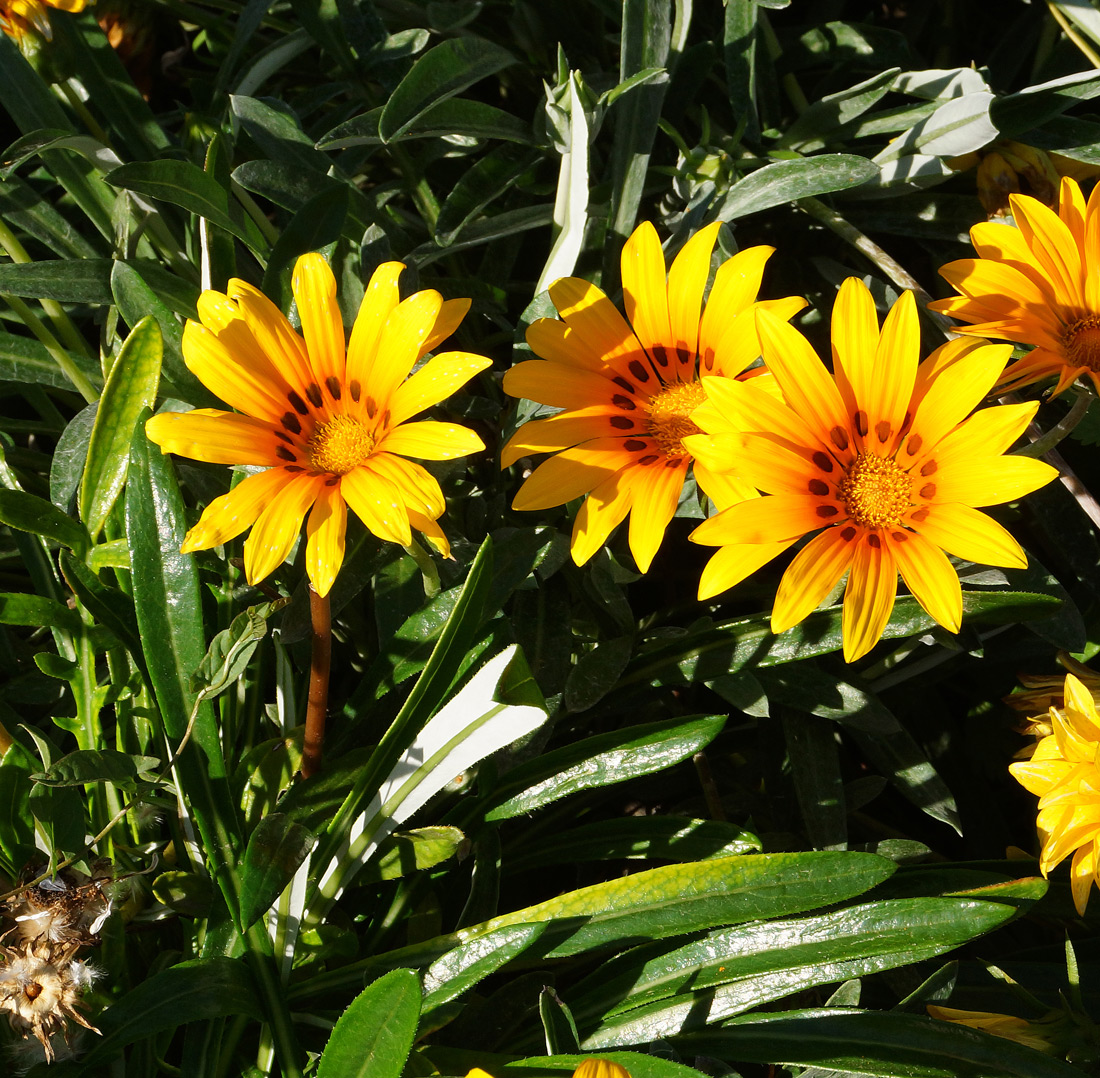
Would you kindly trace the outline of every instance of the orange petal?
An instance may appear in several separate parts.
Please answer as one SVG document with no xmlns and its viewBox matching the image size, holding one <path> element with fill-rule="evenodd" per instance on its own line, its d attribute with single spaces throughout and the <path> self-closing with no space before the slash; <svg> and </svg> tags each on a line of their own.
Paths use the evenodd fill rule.
<svg viewBox="0 0 1100 1078">
<path fill-rule="evenodd" d="M 622 281 L 627 316 L 639 341 L 662 371 L 667 369 L 671 357 L 665 353 L 671 342 L 665 264 L 660 242 L 652 224 L 643 221 L 635 230 L 624 246 L 621 257 Z"/>
<path fill-rule="evenodd" d="M 1025 568 L 1027 563 L 1026 554 L 1010 533 L 990 517 L 965 504 L 931 504 L 927 516 L 918 523 L 909 524 L 929 540 L 949 553 L 968 561 L 1013 568 Z"/>
<path fill-rule="evenodd" d="M 664 536 L 665 530 L 675 514 L 689 462 L 684 457 L 677 465 L 667 460 L 642 469 L 645 474 L 634 481 L 634 496 L 629 528 L 629 546 L 641 573 L 647 572 Z"/>
<path fill-rule="evenodd" d="M 771 543 L 791 541 L 828 523 L 814 511 L 820 506 L 820 499 L 813 496 L 773 495 L 743 502 L 726 509 L 700 524 L 690 536 L 692 541 L 706 545 L 719 545 L 753 543 Z"/>
<path fill-rule="evenodd" d="M 700 337 L 700 315 L 703 303 L 703 295 L 709 275 L 711 255 L 720 225 L 716 222 L 696 232 L 687 242 L 675 258 L 669 271 L 667 288 L 671 344 L 676 353 L 673 363 L 676 377 L 682 380 L 693 380 Z"/>
<path fill-rule="evenodd" d="M 584 565 L 606 542 L 611 533 L 625 518 L 632 505 L 637 473 L 644 470 L 632 465 L 620 470 L 597 484 L 582 503 L 574 523 L 570 548 L 573 561 L 578 565 Z"/>
<path fill-rule="evenodd" d="M 564 450 L 540 464 L 526 480 L 513 501 L 513 508 L 519 510 L 543 509 L 563 504 L 591 491 L 621 469 L 637 460 L 638 453 L 625 449 L 621 438 L 602 438 L 583 443 Z"/>
<path fill-rule="evenodd" d="M 637 339 L 621 313 L 599 288 L 580 278 L 568 277 L 558 280 L 550 286 L 549 295 L 564 320 L 564 326 L 551 320 L 537 320 L 528 329 L 526 338 L 533 351 L 549 359 L 558 358 L 553 353 L 563 351 L 567 354 L 569 364 L 608 374 L 624 372 L 629 358 L 645 360 L 645 368 L 650 368 Z"/>
<path fill-rule="evenodd" d="M 523 456 L 534 453 L 555 452 L 586 441 L 607 437 L 626 437 L 639 432 L 643 428 L 617 409 L 601 406 L 567 411 L 544 419 L 529 421 L 521 425 L 501 450 L 501 467 L 508 467 Z"/>
<path fill-rule="evenodd" d="M 292 388 L 302 397 L 313 379 L 304 342 L 283 314 L 267 296 L 246 282 L 233 277 L 228 284 L 227 295 L 236 302 L 237 308 L 261 349 L 281 371 Z"/>
<path fill-rule="evenodd" d="M 865 443 L 880 449 L 891 445 L 900 431 L 910 406 L 919 359 L 920 333 L 914 296 L 908 290 L 895 302 L 884 322 L 875 355 L 874 373 L 869 395 L 859 402 L 868 412 L 869 432 Z"/>
<path fill-rule="evenodd" d="M 1030 196 L 1012 195 L 1010 199 L 1014 219 L 1038 263 L 1046 272 L 1056 291 L 1057 300 L 1069 306 L 1079 307 L 1084 305 L 1083 275 L 1080 251 L 1069 228 L 1052 210 Z"/>
<path fill-rule="evenodd" d="M 455 333 L 471 306 L 471 300 L 466 298 L 444 300 L 432 328 L 421 343 L 417 359 L 421 358 Z"/>
<path fill-rule="evenodd" d="M 854 526 L 830 528 L 812 539 L 794 558 L 784 574 L 777 592 L 771 620 L 772 632 L 778 633 L 800 622 L 823 602 L 851 565 L 860 533 Z"/>
<path fill-rule="evenodd" d="M 252 370 L 242 365 L 221 340 L 210 330 L 194 321 L 188 321 L 183 331 L 183 352 L 186 365 L 210 390 L 236 410 L 276 425 L 289 406 L 287 399 L 280 386 L 258 375 Z"/>
<path fill-rule="evenodd" d="M 298 538 L 304 516 L 319 494 L 325 477 L 298 475 L 295 482 L 289 483 L 264 509 L 257 518 L 243 548 L 246 576 L 250 584 L 255 584 L 264 579 L 285 561 Z"/>
<path fill-rule="evenodd" d="M 364 465 L 341 477 L 340 490 L 347 503 L 370 531 L 381 539 L 407 546 L 411 541 L 410 517 L 398 487 L 372 466 L 373 458 Z"/>
<path fill-rule="evenodd" d="M 611 405 L 613 396 L 622 395 L 633 411 L 637 410 L 636 398 L 626 395 L 609 379 L 590 371 L 576 369 L 552 361 L 530 360 L 519 363 L 504 374 L 503 389 L 509 395 L 534 401 L 554 407 L 577 409 L 598 404 Z"/>
<path fill-rule="evenodd" d="M 382 330 L 388 319 L 400 301 L 398 282 L 404 267 L 404 263 L 391 261 L 382 264 L 373 273 L 365 291 L 348 341 L 346 376 L 349 384 L 357 380 L 362 387 L 366 385 L 375 362 Z"/>
<path fill-rule="evenodd" d="M 831 335 L 836 381 L 851 415 L 859 408 L 865 408 L 872 395 L 876 353 L 879 339 L 879 325 L 874 303 L 869 290 L 859 278 L 847 278 L 841 286 L 833 307 L 831 326 Z"/>
<path fill-rule="evenodd" d="M 1057 477 L 1057 470 L 1044 462 L 1022 456 L 995 456 L 976 459 L 972 458 L 943 466 L 930 478 L 934 480 L 935 492 L 927 497 L 938 502 L 958 502 L 977 507 L 992 505 L 1015 500 L 1039 488 Z"/>
<path fill-rule="evenodd" d="M 755 246 L 738 252 L 722 264 L 717 270 L 700 324 L 698 350 L 703 369 L 712 370 L 713 356 L 730 320 L 745 312 L 756 300 L 766 263 L 776 248 L 768 246 Z"/>
</svg>

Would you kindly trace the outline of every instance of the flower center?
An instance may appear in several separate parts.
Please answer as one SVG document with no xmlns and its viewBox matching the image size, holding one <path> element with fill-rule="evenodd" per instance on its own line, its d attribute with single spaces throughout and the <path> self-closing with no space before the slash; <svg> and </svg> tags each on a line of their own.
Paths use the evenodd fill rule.
<svg viewBox="0 0 1100 1078">
<path fill-rule="evenodd" d="M 651 399 L 647 407 L 649 434 L 668 457 L 682 456 L 686 452 L 681 441 L 684 436 L 702 433 L 701 429 L 689 418 L 692 412 L 706 401 L 706 395 L 701 383 L 697 382 L 677 383 L 667 386 L 661 394 Z"/>
<path fill-rule="evenodd" d="M 316 470 L 342 476 L 366 461 L 374 449 L 375 439 L 365 423 L 358 418 L 350 415 L 338 415 L 317 429 L 309 441 L 308 450 L 312 467 Z"/>
<path fill-rule="evenodd" d="M 860 526 L 874 528 L 899 526 L 904 513 L 910 506 L 912 478 L 895 460 L 864 451 L 860 453 L 837 484 L 837 497 L 844 503 L 851 521 Z"/>
<path fill-rule="evenodd" d="M 1068 360 L 1073 365 L 1086 367 L 1093 372 L 1100 372 L 1100 318 L 1089 316 L 1078 321 L 1068 328 L 1063 334 L 1062 340 Z"/>
</svg>

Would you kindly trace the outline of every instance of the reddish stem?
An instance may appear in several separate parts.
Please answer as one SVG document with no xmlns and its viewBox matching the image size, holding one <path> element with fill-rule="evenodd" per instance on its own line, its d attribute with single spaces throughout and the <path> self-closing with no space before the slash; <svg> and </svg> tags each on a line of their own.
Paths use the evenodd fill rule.
<svg viewBox="0 0 1100 1078">
<path fill-rule="evenodd" d="M 311 585 L 309 589 L 312 630 L 312 650 L 310 680 L 301 766 L 302 777 L 308 779 L 319 771 L 321 767 L 331 661 L 331 610 L 328 596 L 320 596 Z"/>
</svg>

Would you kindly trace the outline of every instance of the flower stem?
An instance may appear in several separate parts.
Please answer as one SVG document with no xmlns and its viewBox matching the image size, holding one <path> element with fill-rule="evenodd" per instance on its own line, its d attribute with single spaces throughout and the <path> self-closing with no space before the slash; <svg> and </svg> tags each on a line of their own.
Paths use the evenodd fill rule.
<svg viewBox="0 0 1100 1078">
<path fill-rule="evenodd" d="M 302 778 L 308 778 L 320 771 L 328 695 L 331 658 L 331 609 L 328 595 L 320 596 L 310 584 L 309 592 L 312 628 L 312 652 L 311 669 L 301 768 Z"/>
<path fill-rule="evenodd" d="M 1073 42 L 1094 67 L 1100 68 L 1100 56 L 1076 30 L 1054 2 L 1048 0 L 1048 7 L 1054 18 L 1059 24 L 1069 40 Z"/>
<path fill-rule="evenodd" d="M 1072 386 L 1071 391 L 1076 397 L 1070 410 L 1062 420 L 1045 433 L 1041 433 L 1038 424 L 1033 423 L 1028 427 L 1027 436 L 1032 439 L 1030 443 L 1015 451 L 1013 455 L 1017 455 L 1041 458 L 1070 434 L 1084 417 L 1095 396 L 1083 386 Z"/>
</svg>

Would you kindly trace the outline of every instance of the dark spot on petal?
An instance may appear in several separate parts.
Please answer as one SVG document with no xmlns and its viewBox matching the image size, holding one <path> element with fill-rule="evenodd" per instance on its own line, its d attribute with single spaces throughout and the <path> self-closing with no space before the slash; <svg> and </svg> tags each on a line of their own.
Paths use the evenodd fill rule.
<svg viewBox="0 0 1100 1078">
<path fill-rule="evenodd" d="M 349 390 L 352 401 L 358 403 L 360 399 L 362 389 L 360 381 L 357 379 L 352 379 L 349 384 Z"/>
<path fill-rule="evenodd" d="M 326 385 L 332 398 L 335 400 L 341 399 L 342 393 L 342 387 L 335 375 L 331 375 L 326 378 Z"/>
<path fill-rule="evenodd" d="M 900 429 L 901 436 L 906 435 L 911 427 L 913 419 L 913 415 L 911 412 L 907 411 Z"/>
<path fill-rule="evenodd" d="M 650 375 L 645 365 L 638 359 L 629 361 L 628 368 L 637 380 L 642 383 L 648 381 Z"/>
<path fill-rule="evenodd" d="M 679 359 L 682 364 L 693 364 L 696 356 L 686 348 L 678 346 L 676 350 Z"/>
<path fill-rule="evenodd" d="M 876 533 L 872 532 L 867 537 L 867 542 L 870 547 L 877 549 L 881 547 L 881 539 Z"/>
<path fill-rule="evenodd" d="M 302 430 L 301 425 L 296 415 L 292 412 L 288 412 L 281 418 L 282 425 L 288 430 L 294 434 L 300 434 Z"/>
<path fill-rule="evenodd" d="M 826 473 L 831 473 L 834 469 L 834 464 L 832 458 L 827 454 L 821 451 L 817 451 L 813 453 L 811 458 L 814 464 Z"/>
<path fill-rule="evenodd" d="M 681 457 L 675 457 L 666 459 L 665 464 L 666 468 L 677 468 L 681 466 L 683 458 Z"/>
<path fill-rule="evenodd" d="M 831 518 L 838 515 L 839 511 L 838 507 L 826 504 L 815 507 L 815 513 L 820 517 L 826 519 Z"/>
<path fill-rule="evenodd" d="M 367 396 L 365 403 L 365 410 L 369 419 L 373 419 L 377 412 L 377 404 L 372 396 Z"/>
<path fill-rule="evenodd" d="M 843 528 L 840 534 L 841 539 L 846 542 L 850 542 L 857 534 L 857 529 L 850 525 L 844 528 Z"/>
<path fill-rule="evenodd" d="M 920 470 L 920 474 L 923 476 L 928 476 L 934 474 L 938 469 L 938 465 L 935 460 L 930 460 L 924 464 Z"/>
<path fill-rule="evenodd" d="M 936 487 L 934 483 L 929 483 L 924 485 L 919 492 L 920 497 L 926 499 L 930 499 L 934 497 L 936 492 Z"/>
<path fill-rule="evenodd" d="M 927 519 L 930 512 L 927 507 L 921 507 L 913 512 L 910 517 L 911 520 L 915 522 L 920 523 Z"/>
<path fill-rule="evenodd" d="M 911 455 L 916 455 L 920 450 L 923 444 L 923 440 L 922 436 L 918 434 L 914 434 L 908 441 L 906 447 L 906 452 Z"/>
<path fill-rule="evenodd" d="M 280 445 L 275 447 L 275 452 L 278 457 L 286 461 L 295 462 L 298 460 L 296 453 L 282 445 Z"/>
<path fill-rule="evenodd" d="M 909 537 L 907 533 L 902 531 L 895 531 L 891 533 L 891 538 L 896 542 L 901 543 L 907 541 Z"/>
<path fill-rule="evenodd" d="M 829 491 L 829 487 L 827 483 L 822 480 L 814 478 L 809 481 L 808 488 L 811 494 L 822 496 L 827 495 Z"/>
<path fill-rule="evenodd" d="M 891 432 L 891 426 L 889 422 L 885 420 L 881 420 L 876 425 L 876 433 L 880 442 L 884 442 L 888 439 Z"/>
<path fill-rule="evenodd" d="M 609 418 L 610 426 L 620 430 L 627 430 L 632 429 L 635 425 L 634 421 L 628 417 L 615 415 Z"/>
<path fill-rule="evenodd" d="M 623 445 L 626 450 L 630 452 L 640 452 L 648 447 L 648 443 L 643 440 L 635 438 L 629 438 L 624 441 Z"/>
<path fill-rule="evenodd" d="M 307 387 L 306 394 L 309 401 L 316 407 L 320 407 L 324 403 L 320 386 L 314 382 Z"/>
<path fill-rule="evenodd" d="M 306 415 L 310 410 L 299 394 L 292 389 L 287 395 L 287 400 L 298 414 L 302 415 Z"/>
<path fill-rule="evenodd" d="M 612 397 L 612 403 L 619 408 L 626 410 L 634 410 L 636 407 L 635 403 L 629 398 L 619 394 L 617 394 Z"/>
<path fill-rule="evenodd" d="M 849 440 L 847 432 L 840 425 L 833 427 L 830 433 L 830 439 L 837 448 L 842 451 L 846 450 L 849 444 Z"/>
<path fill-rule="evenodd" d="M 611 380 L 629 393 L 635 393 L 635 388 L 632 383 L 620 376 L 615 376 Z"/>
<path fill-rule="evenodd" d="M 277 438 L 288 444 L 293 445 L 294 441 L 290 435 L 282 431 L 275 430 L 274 433 Z"/>
<path fill-rule="evenodd" d="M 340 481 L 340 476 L 333 476 L 325 481 L 324 486 L 329 487 L 333 487 L 337 485 Z"/>
<path fill-rule="evenodd" d="M 666 348 L 662 345 L 656 345 L 651 347 L 650 351 L 653 358 L 659 366 L 663 368 L 668 366 L 669 360 Z"/>
<path fill-rule="evenodd" d="M 386 429 L 389 426 L 391 418 L 391 412 L 388 408 L 382 416 L 381 421 L 381 426 Z"/>
<path fill-rule="evenodd" d="M 649 454 L 638 459 L 638 463 L 643 466 L 651 464 L 655 462 L 659 459 L 659 455 L 655 454 Z"/>
<path fill-rule="evenodd" d="M 306 471 L 303 467 L 296 465 L 288 465 L 283 466 L 283 470 L 290 473 L 300 473 Z"/>
<path fill-rule="evenodd" d="M 865 437 L 869 429 L 869 418 L 866 411 L 861 409 L 856 411 L 853 416 L 855 428 L 861 437 Z"/>
</svg>

